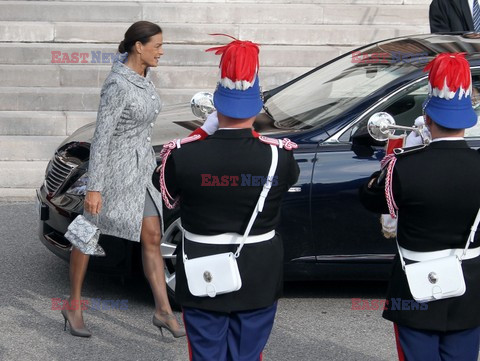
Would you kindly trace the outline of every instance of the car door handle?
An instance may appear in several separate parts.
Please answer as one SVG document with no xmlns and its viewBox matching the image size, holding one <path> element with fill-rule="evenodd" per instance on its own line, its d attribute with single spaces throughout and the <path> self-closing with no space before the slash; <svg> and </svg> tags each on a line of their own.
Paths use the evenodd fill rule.
<svg viewBox="0 0 480 361">
<path fill-rule="evenodd" d="M 292 187 L 288 189 L 288 192 L 292 192 L 293 193 L 297 192 L 301 192 L 301 187 Z"/>
</svg>

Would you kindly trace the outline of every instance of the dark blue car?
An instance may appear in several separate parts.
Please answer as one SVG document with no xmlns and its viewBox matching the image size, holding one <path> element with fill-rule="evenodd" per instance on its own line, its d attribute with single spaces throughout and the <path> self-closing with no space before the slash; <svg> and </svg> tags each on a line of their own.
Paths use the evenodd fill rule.
<svg viewBox="0 0 480 361">
<path fill-rule="evenodd" d="M 466 52 L 472 71 L 474 89 L 473 94 L 474 107 L 479 106 L 480 70 L 480 41 L 473 35 L 426 35 L 396 38 L 368 45 L 337 58 L 278 88 L 264 92 L 265 105 L 255 124 L 256 131 L 272 137 L 288 137 L 299 145 L 294 154 L 301 170 L 299 179 L 286 196 L 282 206 L 282 217 L 279 229 L 285 244 L 285 278 L 289 280 L 310 279 L 387 279 L 396 244 L 382 236 L 379 215 L 371 214 L 362 207 L 358 198 L 358 188 L 375 171 L 379 169 L 385 144 L 374 140 L 368 134 L 366 124 L 372 114 L 382 111 L 391 113 L 397 124 L 411 126 L 417 116 L 422 114 L 422 105 L 427 93 L 427 80 L 423 68 L 428 61 L 441 52 Z M 79 129 L 59 146 L 47 168 L 45 181 L 38 191 L 40 218 L 40 240 L 53 252 L 65 260 L 69 259 L 70 244 L 63 236 L 70 221 L 83 211 L 83 201 L 88 174 L 89 144 L 95 127 L 91 124 Z M 92 258 L 89 267 L 99 271 L 125 275 L 141 273 L 140 244 L 104 236 L 100 241 L 107 254 L 105 258 Z M 158 121 L 153 142 L 158 155 L 163 143 L 171 139 L 185 136 L 202 123 L 192 115 L 188 103 L 163 109 Z M 162 253 L 165 259 L 167 283 L 172 295 L 175 283 L 175 250 L 180 238 L 178 212 L 165 210 L 165 231 L 162 241 Z M 480 147 L 480 126 L 468 130 L 466 136 L 472 147 Z M 153 180 L 158 189 L 158 178 Z"/>
</svg>

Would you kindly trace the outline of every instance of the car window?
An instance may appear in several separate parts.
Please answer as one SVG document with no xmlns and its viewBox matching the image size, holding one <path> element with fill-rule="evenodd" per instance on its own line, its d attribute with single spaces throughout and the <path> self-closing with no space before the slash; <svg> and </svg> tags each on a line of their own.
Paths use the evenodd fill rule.
<svg viewBox="0 0 480 361">
<path fill-rule="evenodd" d="M 366 127 L 369 117 L 377 112 L 386 112 L 392 115 L 395 120 L 396 124 L 404 126 L 412 126 L 416 118 L 422 115 L 422 106 L 428 94 L 428 89 L 427 78 L 406 88 L 394 96 L 385 103 L 368 113 L 362 120 L 347 131 L 338 139 L 342 142 L 347 142 L 351 141 L 352 137 L 365 135 L 367 131 Z M 480 69 L 472 69 L 472 103 L 479 120 L 480 118 Z M 471 138 L 474 137 L 480 137 L 480 121 L 476 126 L 465 130 L 465 137 Z M 395 134 L 402 134 L 402 131 L 397 130 Z"/>
<path fill-rule="evenodd" d="M 404 126 L 412 126 L 416 118 L 422 115 L 422 106 L 428 94 L 428 89 L 427 78 L 418 82 L 404 89 L 391 98 L 385 103 L 369 112 L 362 120 L 347 131 L 340 137 L 340 141 L 347 142 L 351 141 L 352 137 L 365 136 L 367 134 L 367 122 L 371 115 L 378 112 L 386 112 L 394 117 L 396 124 Z M 396 131 L 396 134 L 402 134 L 402 131 Z"/>
<path fill-rule="evenodd" d="M 319 68 L 310 74 L 288 86 L 268 99 L 265 105 L 267 112 L 273 119 L 276 127 L 282 129 L 305 129 L 325 125 L 355 105 L 361 102 L 371 94 L 398 78 L 406 75 L 417 69 L 412 63 L 357 63 L 353 62 L 351 54 L 347 55 L 331 63 Z"/>
</svg>

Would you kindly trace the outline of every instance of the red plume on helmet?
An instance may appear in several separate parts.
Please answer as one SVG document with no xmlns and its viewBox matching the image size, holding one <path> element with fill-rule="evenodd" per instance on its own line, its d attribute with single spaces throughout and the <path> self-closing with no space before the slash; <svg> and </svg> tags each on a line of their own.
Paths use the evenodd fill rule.
<svg viewBox="0 0 480 361">
<path fill-rule="evenodd" d="M 213 35 L 220 35 L 227 36 L 235 40 L 226 45 L 207 49 L 206 52 L 215 51 L 215 55 L 221 55 L 220 65 L 221 75 L 220 84 L 224 87 L 230 89 L 245 90 L 253 86 L 256 78 L 259 67 L 259 45 L 250 41 L 242 41 L 225 34 L 210 34 Z"/>
<path fill-rule="evenodd" d="M 453 98 L 456 92 L 460 89 L 458 96 L 460 100 L 464 96 L 471 96 L 471 80 L 470 67 L 468 62 L 465 58 L 464 53 L 441 53 L 430 62 L 429 62 L 423 71 L 429 71 L 429 91 L 430 95 L 448 100 Z"/>
</svg>

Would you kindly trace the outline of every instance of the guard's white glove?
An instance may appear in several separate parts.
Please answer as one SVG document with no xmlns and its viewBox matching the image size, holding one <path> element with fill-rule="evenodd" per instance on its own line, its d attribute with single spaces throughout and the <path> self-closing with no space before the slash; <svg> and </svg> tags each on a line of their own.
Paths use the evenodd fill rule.
<svg viewBox="0 0 480 361">
<path fill-rule="evenodd" d="M 201 127 L 208 135 L 212 135 L 213 134 L 217 131 L 219 126 L 218 121 L 217 112 L 215 111 L 209 115 L 202 126 Z"/>
<path fill-rule="evenodd" d="M 385 238 L 392 238 L 396 237 L 397 223 L 397 219 L 392 218 L 389 214 L 382 214 L 381 216 L 382 232 Z"/>
<path fill-rule="evenodd" d="M 406 139 L 405 144 L 406 147 L 410 147 L 424 144 L 422 138 L 424 139 L 428 138 L 431 139 L 431 137 L 430 133 L 428 129 L 425 125 L 424 118 L 423 116 L 420 116 L 416 118 L 414 123 L 417 127 L 421 129 L 422 136 L 421 136 L 416 132 L 414 131 L 410 132 Z"/>
</svg>

